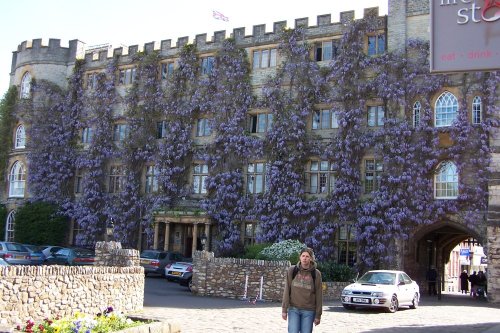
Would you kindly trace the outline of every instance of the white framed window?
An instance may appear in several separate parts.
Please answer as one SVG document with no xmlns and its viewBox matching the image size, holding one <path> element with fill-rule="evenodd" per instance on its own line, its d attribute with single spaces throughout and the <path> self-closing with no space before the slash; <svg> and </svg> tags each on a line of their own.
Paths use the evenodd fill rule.
<svg viewBox="0 0 500 333">
<path fill-rule="evenodd" d="M 266 189 L 266 185 L 265 172 L 266 166 L 264 162 L 259 162 L 255 163 L 248 163 L 246 171 L 246 177 L 247 193 L 256 194 L 263 193 Z"/>
<path fill-rule="evenodd" d="M 92 142 L 93 132 L 92 128 L 90 127 L 85 127 L 87 128 L 83 128 L 82 131 L 81 143 L 85 144 L 89 144 Z"/>
<path fill-rule="evenodd" d="M 162 63 L 161 66 L 161 79 L 164 80 L 165 80 L 173 75 L 174 69 L 174 62 L 168 62 L 166 63 Z"/>
<path fill-rule="evenodd" d="M 120 165 L 110 166 L 109 181 L 109 188 L 108 192 L 111 193 L 119 193 L 123 191 L 124 187 L 125 174 L 125 170 L 124 166 Z"/>
<path fill-rule="evenodd" d="M 308 185 L 307 192 L 313 194 L 322 194 L 333 193 L 335 186 L 336 179 L 335 174 L 333 170 L 333 165 L 328 161 L 322 161 L 314 160 L 310 161 L 308 170 L 306 172 L 306 180 Z"/>
<path fill-rule="evenodd" d="M 421 103 L 418 101 L 416 101 L 413 106 L 412 120 L 413 126 L 414 128 L 418 127 L 420 123 L 421 113 Z"/>
<path fill-rule="evenodd" d="M 330 109 L 322 109 L 320 110 L 315 110 L 312 115 L 312 130 L 330 129 L 334 129 L 339 127 L 338 120 L 338 116 L 337 112 Z"/>
<path fill-rule="evenodd" d="M 378 189 L 379 188 L 381 176 L 383 172 L 383 165 L 382 160 L 370 159 L 365 160 L 364 184 L 364 194 L 368 194 Z"/>
<path fill-rule="evenodd" d="M 15 238 L 15 211 L 13 210 L 8 214 L 6 222 L 5 231 L 5 241 L 10 242 L 14 242 Z"/>
<path fill-rule="evenodd" d="M 25 168 L 22 162 L 16 161 L 11 168 L 9 175 L 9 197 L 24 197 L 25 189 L 26 175 Z"/>
<path fill-rule="evenodd" d="M 162 120 L 164 121 L 157 122 L 157 139 L 159 139 L 166 138 L 166 137 L 168 133 L 167 126 L 167 122 L 166 120 Z"/>
<path fill-rule="evenodd" d="M 435 127 L 442 127 L 451 126 L 457 117 L 458 111 L 458 101 L 456 97 L 451 93 L 446 91 L 440 95 L 435 104 Z"/>
<path fill-rule="evenodd" d="M 31 94 L 31 84 L 32 80 L 31 75 L 29 72 L 26 72 L 23 76 L 21 82 L 20 93 L 20 97 L 23 99 L 30 98 Z"/>
<path fill-rule="evenodd" d="M 253 58 L 253 69 L 263 68 L 276 67 L 277 61 L 277 50 L 276 48 L 272 48 L 270 49 L 254 50 L 252 60 Z"/>
<path fill-rule="evenodd" d="M 336 57 L 338 48 L 339 40 L 337 39 L 333 39 L 335 40 L 323 41 L 314 43 L 314 53 L 315 61 L 326 61 L 334 59 Z"/>
<path fill-rule="evenodd" d="M 114 125 L 113 136 L 113 141 L 116 142 L 120 142 L 124 141 L 126 136 L 128 132 L 128 128 L 127 124 L 116 124 Z"/>
<path fill-rule="evenodd" d="M 481 98 L 480 96 L 476 96 L 473 98 L 472 107 L 472 123 L 475 124 L 480 124 L 482 121 L 482 103 Z"/>
<path fill-rule="evenodd" d="M 382 126 L 384 125 L 385 112 L 385 108 L 382 106 L 368 106 L 367 115 L 367 123 L 369 127 L 373 127 Z"/>
<path fill-rule="evenodd" d="M 159 188 L 158 183 L 158 177 L 159 171 L 157 166 L 147 166 L 146 169 L 146 178 L 145 189 L 145 193 L 157 193 Z"/>
<path fill-rule="evenodd" d="M 207 118 L 201 118 L 197 120 L 196 135 L 197 137 L 210 136 L 211 134 L 210 120 Z"/>
<path fill-rule="evenodd" d="M 208 176 L 208 165 L 206 164 L 196 163 L 195 165 L 194 163 L 193 174 L 193 193 L 198 194 L 205 194 L 207 193 L 206 184 L 206 180 Z"/>
<path fill-rule="evenodd" d="M 15 149 L 20 149 L 25 148 L 26 142 L 26 135 L 25 128 L 23 125 L 19 125 L 16 130 L 15 137 Z"/>
<path fill-rule="evenodd" d="M 134 83 L 136 75 L 136 68 L 126 68 L 128 69 L 123 69 L 119 71 L 119 85 L 129 85 Z"/>
<path fill-rule="evenodd" d="M 207 75 L 211 73 L 213 69 L 214 63 L 214 59 L 216 59 L 212 56 L 206 56 L 208 57 L 203 57 L 201 60 L 201 67 L 202 75 Z"/>
<path fill-rule="evenodd" d="M 271 113 L 258 113 L 260 114 L 252 115 L 250 117 L 250 132 L 253 133 L 266 133 L 272 128 L 273 120 L 273 114 Z"/>
<path fill-rule="evenodd" d="M 368 56 L 372 56 L 379 55 L 385 53 L 386 47 L 386 37 L 385 33 L 380 34 L 367 36 L 367 52 Z"/>
<path fill-rule="evenodd" d="M 435 190 L 434 195 L 436 199 L 456 199 L 458 196 L 458 174 L 456 164 L 450 161 L 444 161 L 438 165 L 435 173 L 434 180 L 434 188 Z"/>
</svg>

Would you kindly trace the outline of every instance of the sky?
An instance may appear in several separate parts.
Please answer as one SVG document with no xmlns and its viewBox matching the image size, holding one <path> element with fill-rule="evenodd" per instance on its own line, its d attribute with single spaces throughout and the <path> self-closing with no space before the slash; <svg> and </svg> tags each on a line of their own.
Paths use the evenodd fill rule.
<svg viewBox="0 0 500 333">
<path fill-rule="evenodd" d="M 190 42 L 199 34 L 207 33 L 207 40 L 211 39 L 215 31 L 225 30 L 228 38 L 234 28 L 246 27 L 245 35 L 251 35 L 253 25 L 266 24 L 266 32 L 271 32 L 274 22 L 287 20 L 287 27 L 294 27 L 295 19 L 309 17 L 309 26 L 316 25 L 318 15 L 331 14 L 332 22 L 338 22 L 340 12 L 354 10 L 356 19 L 362 17 L 364 8 L 379 7 L 379 15 L 387 15 L 388 0 L 311 0 L 307 1 L 291 0 L 253 0 L 249 1 L 227 0 L 169 0 L 1 0 L 0 5 L 0 97 L 6 92 L 9 85 L 12 53 L 22 41 L 41 38 L 43 44 L 47 46 L 49 38 L 61 39 L 61 46 L 67 46 L 69 40 L 77 39 L 86 43 L 86 47 L 109 43 L 117 47 L 135 45 L 142 47 L 145 43 L 171 39 L 174 46 L 178 37 L 189 37 Z M 218 20 L 213 17 L 213 11 L 217 11 L 225 16 L 228 20 Z"/>
</svg>

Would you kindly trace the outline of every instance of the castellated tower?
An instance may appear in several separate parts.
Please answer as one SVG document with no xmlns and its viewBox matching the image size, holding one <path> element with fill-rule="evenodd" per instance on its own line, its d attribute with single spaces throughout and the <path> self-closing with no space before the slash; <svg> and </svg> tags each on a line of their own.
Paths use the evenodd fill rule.
<svg viewBox="0 0 500 333">
<path fill-rule="evenodd" d="M 84 43 L 78 40 L 71 40 L 68 47 L 61 47 L 60 39 L 49 39 L 48 46 L 42 45 L 42 39 L 34 39 L 31 41 L 24 41 L 18 47 L 17 51 L 13 52 L 12 62 L 10 76 L 10 85 L 14 85 L 19 86 L 23 76 L 26 72 L 30 73 L 33 79 L 38 80 L 47 80 L 65 88 L 67 84 L 67 79 L 70 75 L 76 60 L 83 55 L 84 47 Z"/>
</svg>

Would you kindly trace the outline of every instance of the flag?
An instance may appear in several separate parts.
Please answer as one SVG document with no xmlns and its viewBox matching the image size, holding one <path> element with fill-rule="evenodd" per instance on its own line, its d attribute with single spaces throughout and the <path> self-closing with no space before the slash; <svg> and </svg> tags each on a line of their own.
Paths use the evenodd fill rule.
<svg viewBox="0 0 500 333">
<path fill-rule="evenodd" d="M 229 20 L 230 19 L 221 13 L 217 11 L 213 10 L 213 16 L 215 19 L 222 20 L 226 22 L 229 21 Z"/>
</svg>

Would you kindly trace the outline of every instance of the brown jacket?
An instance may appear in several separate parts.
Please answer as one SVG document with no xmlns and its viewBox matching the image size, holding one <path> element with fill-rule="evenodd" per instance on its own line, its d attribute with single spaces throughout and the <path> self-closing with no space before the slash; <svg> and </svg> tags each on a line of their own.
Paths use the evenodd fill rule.
<svg viewBox="0 0 500 333">
<path fill-rule="evenodd" d="M 315 318 L 321 319 L 322 311 L 322 281 L 321 272 L 316 269 L 316 263 L 311 262 L 311 267 L 308 269 L 301 268 L 300 261 L 296 266 L 291 266 L 287 273 L 285 286 L 283 294 L 282 307 L 282 312 L 286 313 L 289 307 L 295 307 L 299 309 L 315 311 Z M 293 270 L 297 266 L 299 269 L 295 277 L 292 282 Z M 311 270 L 315 270 L 315 278 L 314 282 L 311 274 Z"/>
</svg>

